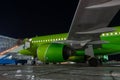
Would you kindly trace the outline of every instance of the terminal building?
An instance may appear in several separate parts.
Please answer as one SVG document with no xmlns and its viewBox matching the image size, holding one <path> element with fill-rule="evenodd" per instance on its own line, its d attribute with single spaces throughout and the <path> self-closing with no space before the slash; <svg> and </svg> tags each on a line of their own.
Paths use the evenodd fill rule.
<svg viewBox="0 0 120 80">
<path fill-rule="evenodd" d="M 2 52 L 13 47 L 18 44 L 18 39 L 13 39 L 15 38 L 8 37 L 1 35 L 0 36 L 0 52 Z"/>
<path fill-rule="evenodd" d="M 23 64 L 26 63 L 27 64 L 31 64 L 31 62 L 30 62 L 32 58 L 31 56 L 27 56 L 19 54 L 18 51 L 22 49 L 23 49 L 24 44 L 22 44 L 22 41 L 18 39 L 13 38 L 4 36 L 2 35 L 0 35 L 0 66 L 2 64 L 6 65 L 4 64 L 17 64 L 15 62 Z"/>
</svg>

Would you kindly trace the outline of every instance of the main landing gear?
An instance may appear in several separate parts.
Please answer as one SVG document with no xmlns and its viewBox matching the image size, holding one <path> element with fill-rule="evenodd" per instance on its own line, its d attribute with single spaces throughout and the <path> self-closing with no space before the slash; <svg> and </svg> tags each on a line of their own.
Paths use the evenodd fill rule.
<svg viewBox="0 0 120 80">
<path fill-rule="evenodd" d="M 96 57 L 92 57 L 88 56 L 90 57 L 86 59 L 86 63 L 90 66 L 93 67 L 97 67 L 99 65 L 99 61 Z"/>
<path fill-rule="evenodd" d="M 31 62 L 31 65 L 36 65 L 36 58 L 35 56 Z"/>
<path fill-rule="evenodd" d="M 94 56 L 93 46 L 92 45 L 88 45 L 85 50 L 85 60 L 88 65 L 94 67 L 96 67 L 100 64 L 98 63 L 102 63 L 99 59 Z"/>
</svg>

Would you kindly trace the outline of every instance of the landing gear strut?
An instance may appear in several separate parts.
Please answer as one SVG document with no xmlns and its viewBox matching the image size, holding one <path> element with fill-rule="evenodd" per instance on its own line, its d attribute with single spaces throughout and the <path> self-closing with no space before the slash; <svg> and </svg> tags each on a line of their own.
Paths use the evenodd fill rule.
<svg viewBox="0 0 120 80">
<path fill-rule="evenodd" d="M 85 60 L 88 64 L 90 66 L 94 67 L 98 66 L 99 62 L 97 58 L 96 59 L 94 55 L 93 46 L 91 45 L 87 45 L 86 49 L 85 50 Z"/>
</svg>

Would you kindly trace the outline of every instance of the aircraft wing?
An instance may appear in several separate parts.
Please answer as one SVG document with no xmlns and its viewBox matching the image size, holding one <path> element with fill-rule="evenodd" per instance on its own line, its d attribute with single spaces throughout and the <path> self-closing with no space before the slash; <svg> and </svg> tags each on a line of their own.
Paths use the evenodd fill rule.
<svg viewBox="0 0 120 80">
<path fill-rule="evenodd" d="M 100 34 L 104 32 L 108 32 L 113 31 L 115 30 L 113 28 L 109 28 L 107 27 L 113 18 L 119 10 L 120 8 L 120 0 L 79 0 L 78 6 L 73 19 L 72 23 L 70 27 L 69 34 L 67 40 L 70 40 L 74 42 L 75 41 L 79 41 L 83 42 L 85 41 L 84 45 L 85 44 L 86 44 L 91 41 L 96 41 L 100 42 L 99 39 Z"/>
</svg>

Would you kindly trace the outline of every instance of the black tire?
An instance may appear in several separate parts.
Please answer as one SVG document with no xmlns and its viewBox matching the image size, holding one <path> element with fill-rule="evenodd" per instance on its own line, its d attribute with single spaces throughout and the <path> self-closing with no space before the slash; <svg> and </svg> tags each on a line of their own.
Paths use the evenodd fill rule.
<svg viewBox="0 0 120 80">
<path fill-rule="evenodd" d="M 2 64 L 4 66 L 7 64 Z"/>
<path fill-rule="evenodd" d="M 33 60 L 31 63 L 31 65 L 35 65 L 36 63 L 37 62 Z"/>
<path fill-rule="evenodd" d="M 53 62 L 53 64 L 58 64 L 55 62 Z"/>
<path fill-rule="evenodd" d="M 48 63 L 50 62 L 45 62 L 46 65 L 50 64 Z"/>
<path fill-rule="evenodd" d="M 89 66 L 93 67 L 97 67 L 99 63 L 98 64 L 98 59 L 97 59 L 93 57 L 94 58 L 92 58 L 89 60 L 88 61 Z"/>
<path fill-rule="evenodd" d="M 18 65 L 18 63 L 15 63 L 15 65 Z"/>
<path fill-rule="evenodd" d="M 102 59 L 99 59 L 99 64 L 102 65 L 103 63 Z"/>
<path fill-rule="evenodd" d="M 21 63 L 23 65 L 26 63 Z"/>
</svg>

